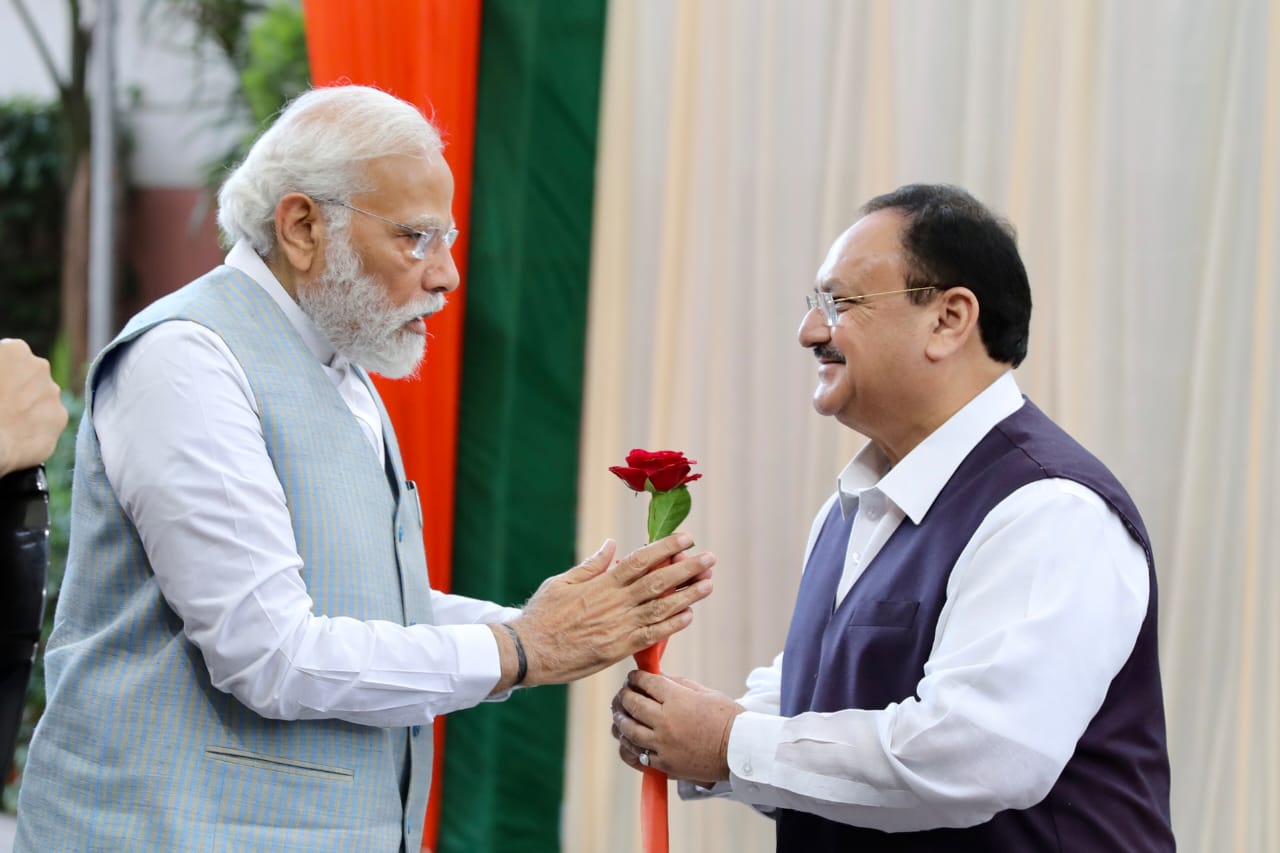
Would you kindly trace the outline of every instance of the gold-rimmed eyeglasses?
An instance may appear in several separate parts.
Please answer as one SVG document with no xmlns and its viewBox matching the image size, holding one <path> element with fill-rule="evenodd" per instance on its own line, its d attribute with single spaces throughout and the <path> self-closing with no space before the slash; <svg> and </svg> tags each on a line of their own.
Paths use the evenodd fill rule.
<svg viewBox="0 0 1280 853">
<path fill-rule="evenodd" d="M 838 319 L 837 304 L 845 303 L 853 305 L 862 303 L 874 297 L 937 289 L 937 286 L 930 285 L 896 290 L 878 292 L 853 296 L 834 297 L 830 292 L 816 289 L 806 295 L 807 310 L 811 311 L 819 307 L 828 326 L 835 326 Z"/>
<path fill-rule="evenodd" d="M 411 236 L 415 238 L 415 242 L 409 254 L 419 261 L 423 260 L 434 250 L 442 245 L 447 249 L 452 247 L 459 234 L 457 227 L 434 226 L 421 230 L 364 209 L 343 201 L 330 200 L 325 203 L 335 204 L 357 212 L 380 220 L 404 230 L 406 237 Z"/>
</svg>

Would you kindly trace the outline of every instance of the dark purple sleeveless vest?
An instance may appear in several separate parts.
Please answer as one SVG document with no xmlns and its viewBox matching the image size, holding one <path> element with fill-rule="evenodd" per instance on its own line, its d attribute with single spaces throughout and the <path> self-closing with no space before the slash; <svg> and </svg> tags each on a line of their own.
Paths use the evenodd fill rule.
<svg viewBox="0 0 1280 853">
<path fill-rule="evenodd" d="M 906 518 L 833 613 L 832 608 L 852 523 L 833 505 L 806 565 L 783 656 L 781 711 L 787 718 L 809 710 L 877 709 L 913 696 L 932 646 L 951 568 L 989 510 L 1021 486 L 1043 478 L 1065 478 L 1081 483 L 1099 494 L 1118 514 L 1147 554 L 1150 591 L 1148 608 L 1131 656 L 1115 677 L 1102 706 L 1086 730 L 1059 779 L 1043 802 L 1025 810 L 1005 810 L 983 825 L 897 834 L 851 826 L 793 810 L 778 811 L 776 848 L 782 853 L 913 851 L 1079 851 L 1091 853 L 1175 850 L 1169 814 L 1169 770 L 1156 641 L 1156 584 L 1148 538 L 1140 516 L 1123 488 L 1103 465 L 1029 402 L 991 430 L 959 466 L 918 527 Z"/>
</svg>

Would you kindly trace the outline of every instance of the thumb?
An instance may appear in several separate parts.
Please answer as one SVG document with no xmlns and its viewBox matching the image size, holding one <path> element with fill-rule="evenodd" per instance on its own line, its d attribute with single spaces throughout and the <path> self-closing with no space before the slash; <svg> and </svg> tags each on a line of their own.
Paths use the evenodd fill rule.
<svg viewBox="0 0 1280 853">
<path fill-rule="evenodd" d="M 584 582 L 604 573 L 610 566 L 616 551 L 616 542 L 612 539 L 606 539 L 597 552 L 564 574 L 565 580 L 570 583 L 579 583 Z"/>
</svg>

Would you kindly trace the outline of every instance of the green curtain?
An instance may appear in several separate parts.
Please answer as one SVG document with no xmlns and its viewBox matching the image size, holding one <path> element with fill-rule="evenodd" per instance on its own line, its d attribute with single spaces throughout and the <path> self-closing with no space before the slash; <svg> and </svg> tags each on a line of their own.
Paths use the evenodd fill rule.
<svg viewBox="0 0 1280 853">
<path fill-rule="evenodd" d="M 477 110 L 475 172 L 460 408 L 453 592 L 510 604 L 522 604 L 546 576 L 565 570 L 574 563 L 576 494 L 597 121 L 605 19 L 605 0 L 486 0 L 483 12 Z M 452 716 L 448 721 L 438 850 L 447 853 L 559 851 L 567 688 L 541 687 Z"/>
</svg>

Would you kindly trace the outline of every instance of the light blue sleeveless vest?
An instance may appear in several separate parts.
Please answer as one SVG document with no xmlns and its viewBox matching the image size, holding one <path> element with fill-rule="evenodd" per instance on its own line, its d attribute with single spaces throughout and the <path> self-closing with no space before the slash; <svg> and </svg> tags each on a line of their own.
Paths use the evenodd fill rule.
<svg viewBox="0 0 1280 853">
<path fill-rule="evenodd" d="M 237 270 L 221 267 L 141 312 L 92 364 L 87 382 L 86 413 L 78 436 L 69 559 L 45 659 L 48 705 L 33 738 L 20 796 L 16 852 L 66 851 L 299 851 L 418 851 L 429 789 L 432 758 L 431 726 L 383 729 L 336 721 L 280 721 L 263 718 L 212 684 L 200 651 L 184 637 L 181 622 L 161 595 L 139 539 L 104 474 L 91 412 L 93 388 L 124 346 L 155 324 L 172 319 L 194 320 L 221 336 L 244 370 L 257 401 L 269 456 L 284 489 L 315 613 L 407 624 L 432 623 L 419 498 L 406 479 L 392 428 L 376 394 L 386 445 L 385 467 L 379 465 L 358 425 L 317 360 L 267 293 Z"/>
</svg>

